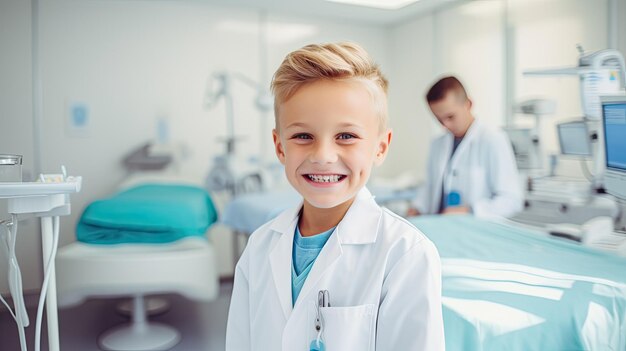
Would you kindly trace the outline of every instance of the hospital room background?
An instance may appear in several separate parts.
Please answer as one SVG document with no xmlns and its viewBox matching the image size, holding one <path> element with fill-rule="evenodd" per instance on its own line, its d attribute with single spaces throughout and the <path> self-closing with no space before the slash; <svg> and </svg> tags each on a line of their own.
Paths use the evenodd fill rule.
<svg viewBox="0 0 626 351">
<path fill-rule="evenodd" d="M 413 189 L 425 179 L 429 142 L 442 131 L 423 98 L 430 84 L 446 73 L 460 77 L 473 101 L 473 113 L 484 123 L 505 128 L 531 128 L 539 123 L 541 172 L 574 181 L 573 192 L 594 170 L 593 160 L 562 156 L 556 125 L 583 118 L 580 75 L 527 75 L 527 71 L 577 66 L 581 49 L 587 54 L 610 48 L 626 54 L 626 0 L 422 0 L 398 9 L 384 9 L 320 0 L 293 1 L 283 0 L 179 0 L 175 1 L 89 0 L 0 0 L 0 154 L 22 154 L 22 181 L 36 181 L 40 173 L 59 174 L 63 165 L 68 175 L 83 177 L 80 191 L 71 195 L 71 214 L 61 217 L 59 249 L 76 242 L 76 226 L 88 204 L 111 196 L 136 178 L 165 175 L 185 178 L 208 189 L 220 219 L 234 194 L 210 183 L 208 176 L 224 158 L 237 158 L 231 166 L 252 172 L 262 168 L 263 187 L 285 187 L 271 141 L 274 117 L 268 90 L 272 74 L 287 53 L 309 43 L 350 40 L 359 43 L 377 60 L 389 80 L 389 116 L 394 135 L 388 160 L 373 174 L 372 184 L 381 188 Z M 22 286 L 29 311 L 36 309 L 44 274 L 40 220 L 30 217 L 21 221 L 15 249 L 22 275 Z M 219 219 L 206 231 L 214 253 L 215 274 L 221 283 L 220 296 L 227 307 L 236 253 L 246 243 Z M 208 324 L 192 327 L 193 331 L 214 329 L 204 344 L 189 343 L 196 335 L 182 329 L 182 340 L 173 349 L 223 349 L 226 306 L 218 313 L 198 319 Z M 59 308 L 60 344 L 97 349 L 100 333 L 126 318 L 111 311 L 104 329 L 81 332 L 93 339 L 74 344 L 72 340 L 81 338 L 64 325 L 65 309 Z M 4 304 L 0 308 L 0 350 L 19 349 L 18 331 Z M 519 104 L 534 99 L 546 99 L 550 111 L 537 117 Z M 0 293 L 10 302 L 7 256 L 0 259 Z M 29 348 L 34 346 L 34 315 L 27 333 Z M 102 309 L 93 308 L 79 318 L 97 318 Z M 0 202 L 0 219 L 8 218 L 7 201 Z M 234 153 L 227 154 L 227 140 L 233 140 Z M 169 313 L 185 299 L 172 302 Z M 68 310 L 80 314 L 81 304 Z"/>
</svg>

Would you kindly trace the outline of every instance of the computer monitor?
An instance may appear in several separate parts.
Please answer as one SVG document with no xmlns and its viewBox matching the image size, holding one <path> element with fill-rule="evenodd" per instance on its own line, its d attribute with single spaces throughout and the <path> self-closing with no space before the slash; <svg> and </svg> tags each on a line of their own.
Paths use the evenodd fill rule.
<svg viewBox="0 0 626 351">
<path fill-rule="evenodd" d="M 626 200 L 626 96 L 610 96 L 601 98 L 603 122 L 606 169 L 604 180 L 604 185 L 607 192 L 619 198 Z"/>
<path fill-rule="evenodd" d="M 561 152 L 563 155 L 587 157 L 592 156 L 592 153 L 589 135 L 586 123 L 583 121 L 573 121 L 571 122 L 561 123 L 557 125 L 558 136 Z"/>
</svg>

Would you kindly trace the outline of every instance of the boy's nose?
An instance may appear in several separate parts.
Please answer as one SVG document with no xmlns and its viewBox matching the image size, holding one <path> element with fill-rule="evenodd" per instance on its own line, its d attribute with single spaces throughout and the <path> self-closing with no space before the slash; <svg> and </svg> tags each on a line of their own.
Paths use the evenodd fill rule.
<svg viewBox="0 0 626 351">
<path fill-rule="evenodd" d="M 324 164 L 336 162 L 338 158 L 337 153 L 335 149 L 332 144 L 326 143 L 318 143 L 310 155 L 309 160 L 312 163 Z"/>
</svg>

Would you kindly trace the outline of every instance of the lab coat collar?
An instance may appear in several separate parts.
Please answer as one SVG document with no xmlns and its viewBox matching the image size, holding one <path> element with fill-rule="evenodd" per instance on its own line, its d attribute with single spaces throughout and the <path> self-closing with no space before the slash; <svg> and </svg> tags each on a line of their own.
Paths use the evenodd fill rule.
<svg viewBox="0 0 626 351">
<path fill-rule="evenodd" d="M 478 135 L 477 131 L 481 128 L 482 123 L 476 118 L 474 120 L 467 130 L 459 147 L 459 149 L 463 143 L 467 140 L 471 140 L 477 133 Z M 454 136 L 451 131 L 446 130 L 446 134 L 445 132 L 447 142 L 445 143 L 451 145 L 454 138 Z"/>
<path fill-rule="evenodd" d="M 478 130 L 482 129 L 482 124 L 476 117 L 468 129 L 464 138 L 465 139 L 471 140 L 472 139 L 478 134 Z"/>
<path fill-rule="evenodd" d="M 374 197 L 365 186 L 357 195 L 353 203 L 337 227 L 337 235 L 340 244 L 353 245 L 374 243 L 376 241 L 382 210 L 379 205 L 375 202 Z"/>
<path fill-rule="evenodd" d="M 326 271 L 331 266 L 340 258 L 343 252 L 342 245 L 368 244 L 376 241 L 380 219 L 382 215 L 382 210 L 376 203 L 371 193 L 365 187 L 357 193 L 355 200 L 320 253 L 300 293 L 302 297 L 306 296 L 317 283 Z M 288 319 L 292 311 L 291 282 L 291 271 L 293 238 L 300 210 L 302 206 L 302 201 L 300 205 L 284 212 L 275 219 L 270 229 L 281 235 L 269 256 L 270 264 L 279 299 L 285 318 Z M 300 304 L 297 300 L 296 307 Z"/>
<path fill-rule="evenodd" d="M 357 194 L 355 200 L 337 227 L 337 233 L 340 244 L 366 244 L 375 242 L 377 235 L 377 229 L 382 210 L 375 201 L 374 197 L 365 186 Z M 303 202 L 302 200 L 299 205 L 283 212 L 275 219 L 270 229 L 278 233 L 293 235 L 295 228 Z M 362 230 L 365 228 L 370 228 L 375 230 Z"/>
<path fill-rule="evenodd" d="M 447 133 L 448 137 L 446 144 L 448 149 L 447 156 L 453 166 L 456 164 L 456 160 L 461 156 L 457 156 L 463 153 L 463 150 L 467 148 L 473 138 L 480 133 L 478 131 L 483 127 L 479 120 L 475 118 L 466 133 L 454 154 L 450 157 L 452 150 L 452 146 L 454 135 L 450 132 Z"/>
<path fill-rule="evenodd" d="M 466 140 L 471 140 L 476 137 L 479 133 L 479 130 L 481 130 L 483 126 L 483 124 L 480 120 L 475 118 L 471 125 L 469 127 L 464 137 L 463 138 L 464 142 Z"/>
</svg>

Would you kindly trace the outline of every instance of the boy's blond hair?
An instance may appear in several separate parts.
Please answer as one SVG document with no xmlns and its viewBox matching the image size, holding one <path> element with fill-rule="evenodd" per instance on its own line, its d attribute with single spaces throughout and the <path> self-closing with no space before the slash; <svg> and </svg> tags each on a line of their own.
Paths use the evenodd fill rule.
<svg viewBox="0 0 626 351">
<path fill-rule="evenodd" d="M 290 99 L 301 87 L 319 80 L 350 81 L 362 82 L 371 95 L 373 105 L 380 119 L 380 130 L 385 131 L 387 124 L 387 98 L 388 82 L 381 72 L 378 65 L 372 60 L 364 49 L 356 43 L 347 42 L 316 44 L 307 45 L 287 55 L 274 75 L 270 86 L 275 97 L 275 118 L 276 126 L 278 130 L 278 112 L 280 105 Z"/>
</svg>

